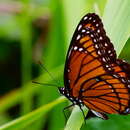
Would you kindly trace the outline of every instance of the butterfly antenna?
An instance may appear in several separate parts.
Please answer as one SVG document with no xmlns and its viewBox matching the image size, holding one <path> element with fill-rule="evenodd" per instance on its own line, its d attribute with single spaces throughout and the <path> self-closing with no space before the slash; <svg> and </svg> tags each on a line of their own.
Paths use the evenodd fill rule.
<svg viewBox="0 0 130 130">
<path fill-rule="evenodd" d="M 33 81 L 31 82 L 36 84 L 48 86 L 53 86 L 57 88 L 57 87 L 61 87 L 59 86 L 54 84 L 44 83 L 40 83 L 36 81 Z"/>
<path fill-rule="evenodd" d="M 39 64 L 48 74 L 58 85 L 60 83 L 52 76 L 52 75 L 42 63 L 41 61 L 38 61 Z M 61 86 L 59 85 L 56 86 Z"/>
</svg>

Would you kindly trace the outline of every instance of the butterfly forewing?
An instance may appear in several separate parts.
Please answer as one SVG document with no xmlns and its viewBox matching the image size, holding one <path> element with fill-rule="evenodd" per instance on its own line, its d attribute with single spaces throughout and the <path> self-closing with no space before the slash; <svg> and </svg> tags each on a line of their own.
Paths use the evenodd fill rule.
<svg viewBox="0 0 130 130">
<path fill-rule="evenodd" d="M 69 93 L 71 97 L 77 98 L 83 101 L 83 104 L 87 106 L 90 110 L 94 110 L 95 112 L 106 113 L 112 114 L 113 113 L 125 114 L 130 113 L 129 104 L 130 99 L 129 84 L 130 75 L 127 71 L 128 67 L 130 71 L 130 65 L 116 58 L 116 54 L 113 46 L 111 42 L 107 36 L 102 23 L 100 19 L 96 14 L 92 13 L 93 14 L 88 14 L 82 18 L 75 32 L 70 45 L 67 56 L 66 61 L 64 76 L 65 88 Z"/>
</svg>

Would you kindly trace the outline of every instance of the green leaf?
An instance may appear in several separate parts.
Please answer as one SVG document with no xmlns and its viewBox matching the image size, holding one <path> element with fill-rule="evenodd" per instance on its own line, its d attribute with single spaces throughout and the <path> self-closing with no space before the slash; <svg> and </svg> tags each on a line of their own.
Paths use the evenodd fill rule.
<svg viewBox="0 0 130 130">
<path fill-rule="evenodd" d="M 66 125 L 65 130 L 80 130 L 80 126 L 81 127 L 84 120 L 84 118 L 83 114 L 80 109 L 79 106 L 75 106 L 69 119 Z M 86 115 L 88 111 L 88 108 L 87 110 L 85 106 L 83 109 L 84 110 L 84 114 Z"/>
<path fill-rule="evenodd" d="M 72 36 L 73 32 L 74 32 L 79 20 L 81 19 L 81 17 L 85 14 L 86 10 L 86 6 L 85 2 L 86 4 L 85 0 L 75 0 L 77 1 L 73 0 L 63 0 L 64 7 L 64 11 L 66 18 L 65 23 L 66 21 L 66 25 L 67 31 L 66 30 L 67 42 L 69 46 Z"/>
<path fill-rule="evenodd" d="M 63 97 L 61 97 L 56 100 L 48 104 L 38 108 L 38 109 L 35 110 L 25 115 L 10 122 L 5 124 L 6 125 L 1 126 L 0 129 L 3 130 L 7 130 L 16 129 L 16 128 L 18 129 L 23 128 L 31 123 L 35 121 L 41 117 L 46 113 L 49 111 L 55 106 L 65 101 L 66 99 Z"/>
<path fill-rule="evenodd" d="M 117 54 L 118 55 L 119 55 L 121 51 L 124 46 L 130 35 L 130 0 L 123 0 L 125 1 L 119 0 L 108 0 L 108 2 L 105 9 L 103 17 L 103 19 L 106 31 L 108 35 L 112 41 L 116 50 Z"/>
</svg>

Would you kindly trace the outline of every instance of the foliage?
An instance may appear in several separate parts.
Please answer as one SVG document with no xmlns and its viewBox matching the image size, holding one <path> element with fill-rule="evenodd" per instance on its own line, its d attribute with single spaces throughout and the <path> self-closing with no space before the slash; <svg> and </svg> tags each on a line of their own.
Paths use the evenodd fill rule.
<svg viewBox="0 0 130 130">
<path fill-rule="evenodd" d="M 102 16 L 104 25 L 107 33 L 113 42 L 118 55 L 122 58 L 130 61 L 129 51 L 130 45 L 130 41 L 129 37 L 130 31 L 130 16 L 129 14 L 130 10 L 129 6 L 130 2 L 129 0 L 121 1 L 123 0 L 103 0 L 76 0 L 56 0 L 58 1 L 48 0 L 44 1 L 40 0 L 36 1 L 32 0 L 22 0 L 18 2 L 11 0 L 0 2 L 0 52 L 0 68 L 1 74 L 0 79 L 1 83 L 0 118 L 1 130 L 21 129 L 38 130 L 42 129 L 55 130 L 59 130 L 63 129 L 68 130 L 72 129 L 76 130 L 83 129 L 81 130 L 90 129 L 104 130 L 111 129 L 118 130 L 125 129 L 129 129 L 129 122 L 130 116 L 109 115 L 110 119 L 106 121 L 96 118 L 87 120 L 85 125 L 82 113 L 80 112 L 78 107 L 75 107 L 66 124 L 65 122 L 65 118 L 62 112 L 63 108 L 68 104 L 67 100 L 59 95 L 57 88 L 47 85 L 40 86 L 32 83 L 32 80 L 42 83 L 58 84 L 58 86 L 64 86 L 63 81 L 63 74 L 65 59 L 65 57 L 73 32 L 82 16 L 89 12 L 95 12 Z M 52 75 L 54 79 L 50 78 L 47 72 L 41 69 L 37 63 L 40 59 Z M 68 116 L 69 110 L 65 112 Z M 87 113 L 87 109 L 85 108 L 85 113 Z"/>
</svg>

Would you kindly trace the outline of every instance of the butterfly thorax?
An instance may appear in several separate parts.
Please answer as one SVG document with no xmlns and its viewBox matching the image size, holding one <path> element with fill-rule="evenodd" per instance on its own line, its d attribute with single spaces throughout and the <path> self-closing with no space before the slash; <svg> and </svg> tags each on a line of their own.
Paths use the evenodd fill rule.
<svg viewBox="0 0 130 130">
<path fill-rule="evenodd" d="M 65 87 L 60 87 L 58 88 L 60 93 L 67 98 L 75 105 L 83 106 L 84 105 L 82 101 L 83 100 L 77 97 L 72 96 L 69 92 L 70 91 L 67 91 Z"/>
</svg>

